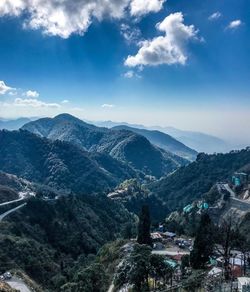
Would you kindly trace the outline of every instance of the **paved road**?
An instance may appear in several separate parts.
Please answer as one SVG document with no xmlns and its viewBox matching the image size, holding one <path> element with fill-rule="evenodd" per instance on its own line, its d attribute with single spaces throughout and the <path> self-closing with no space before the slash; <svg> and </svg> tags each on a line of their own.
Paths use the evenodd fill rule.
<svg viewBox="0 0 250 292">
<path fill-rule="evenodd" d="M 14 200 L 6 202 L 0 204 L 0 206 L 3 206 L 11 204 L 15 202 L 18 202 L 24 200 L 23 196 L 22 198 L 21 198 Z"/>
<path fill-rule="evenodd" d="M 7 283 L 13 288 L 20 291 L 21 292 L 31 292 L 31 288 L 30 290 L 23 280 L 16 277 L 12 277 L 12 279 L 10 280 L 4 281 Z"/>
<path fill-rule="evenodd" d="M 177 251 L 161 250 L 154 250 L 153 249 L 152 254 L 164 255 L 168 256 L 183 255 L 189 254 L 191 253 L 187 251 L 183 251 L 179 252 Z"/>
<path fill-rule="evenodd" d="M 223 185 L 226 191 L 227 190 L 230 194 L 231 198 L 235 198 L 236 197 L 235 193 L 230 187 L 228 184 L 223 184 Z"/>
<path fill-rule="evenodd" d="M 22 204 L 4 213 L 0 215 L 0 222 L 8 215 L 25 206 L 27 204 L 25 203 L 23 204 Z"/>
</svg>

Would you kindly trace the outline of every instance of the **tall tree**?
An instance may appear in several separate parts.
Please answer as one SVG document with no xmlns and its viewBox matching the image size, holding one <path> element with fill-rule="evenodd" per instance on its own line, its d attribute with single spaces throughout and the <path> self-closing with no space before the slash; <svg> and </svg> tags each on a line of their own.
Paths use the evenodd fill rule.
<svg viewBox="0 0 250 292">
<path fill-rule="evenodd" d="M 149 208 L 148 205 L 143 205 L 142 208 L 141 213 L 139 217 L 138 231 L 137 242 L 140 244 L 146 244 L 151 246 L 152 244 L 152 242 L 150 234 L 150 228 L 151 224 Z"/>
<path fill-rule="evenodd" d="M 228 218 L 227 220 L 224 220 L 220 226 L 218 226 L 216 233 L 215 231 L 216 238 L 216 242 L 219 246 L 217 248 L 218 253 L 222 256 L 224 264 L 224 268 L 225 272 L 224 271 L 225 278 L 227 281 L 230 277 L 230 262 L 231 252 L 234 248 L 238 248 L 240 247 L 239 240 L 240 235 L 239 233 L 238 226 L 233 224 L 232 218 Z"/>
<path fill-rule="evenodd" d="M 213 237 L 213 225 L 209 216 L 207 213 L 203 213 L 201 217 L 200 223 L 196 233 L 193 250 L 190 255 L 190 261 L 193 268 L 197 269 L 204 268 L 209 259 L 209 256 L 212 255 L 214 242 Z"/>
</svg>

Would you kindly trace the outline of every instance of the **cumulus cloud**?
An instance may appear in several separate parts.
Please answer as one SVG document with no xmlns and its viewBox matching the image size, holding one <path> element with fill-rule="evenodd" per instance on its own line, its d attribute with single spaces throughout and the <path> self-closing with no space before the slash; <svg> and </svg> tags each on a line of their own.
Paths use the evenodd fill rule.
<svg viewBox="0 0 250 292">
<path fill-rule="evenodd" d="M 156 12 L 160 11 L 163 7 L 165 0 L 132 0 L 131 4 L 130 5 L 130 9 L 131 15 L 136 16 L 141 16 L 149 13 L 150 12 Z"/>
<path fill-rule="evenodd" d="M 222 14 L 218 11 L 216 12 L 215 12 L 208 17 L 209 20 L 212 21 L 216 20 L 222 17 Z"/>
<path fill-rule="evenodd" d="M 100 107 L 105 108 L 113 108 L 116 106 L 112 104 L 104 104 Z"/>
<path fill-rule="evenodd" d="M 170 65 L 177 64 L 185 65 L 187 60 L 186 45 L 187 42 L 193 39 L 197 39 L 198 30 L 195 29 L 194 25 L 188 26 L 184 24 L 184 18 L 182 12 L 179 12 L 168 15 L 162 22 L 157 24 L 156 27 L 159 31 L 165 33 L 163 36 L 159 36 L 154 38 L 150 40 L 143 41 L 138 44 L 140 48 L 137 54 L 133 56 L 128 56 L 124 64 L 129 67 L 144 66 L 148 65 L 153 66 L 164 64 Z"/>
<path fill-rule="evenodd" d="M 61 106 L 59 104 L 55 103 L 47 103 L 37 99 L 31 98 L 19 98 L 19 97 L 15 99 L 13 104 L 15 105 L 13 106 L 33 107 L 31 108 L 60 108 Z"/>
<path fill-rule="evenodd" d="M 231 21 L 227 27 L 229 29 L 235 29 L 242 25 L 242 21 L 238 19 L 238 20 Z"/>
<path fill-rule="evenodd" d="M 38 98 L 39 97 L 39 93 L 36 91 L 29 90 L 24 94 L 28 97 L 33 98 Z"/>
<path fill-rule="evenodd" d="M 0 95 L 6 94 L 6 93 L 11 91 L 15 91 L 17 89 L 7 86 L 4 81 L 0 81 Z"/>
<path fill-rule="evenodd" d="M 16 17 L 23 15 L 24 17 L 24 27 L 34 29 L 42 29 L 45 34 L 55 36 L 59 36 L 63 38 L 68 38 L 72 33 L 76 33 L 82 35 L 86 32 L 94 18 L 100 21 L 104 18 L 117 19 L 123 18 L 129 11 L 132 16 L 144 15 L 146 13 L 159 11 L 162 7 L 164 0 L 83 0 L 79 0 L 75 1 L 69 0 L 60 1 L 56 0 L 0 0 L 0 17 L 7 15 Z"/>
</svg>

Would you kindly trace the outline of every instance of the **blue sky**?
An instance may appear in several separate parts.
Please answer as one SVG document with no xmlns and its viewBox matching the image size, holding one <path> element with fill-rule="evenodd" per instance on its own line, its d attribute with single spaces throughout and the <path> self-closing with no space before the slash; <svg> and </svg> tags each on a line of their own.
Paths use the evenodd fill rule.
<svg viewBox="0 0 250 292">
<path fill-rule="evenodd" d="M 245 125 L 250 123 L 250 54 L 250 3 L 246 0 L 189 0 L 110 0 L 108 5 L 105 0 L 91 0 L 65 1 L 65 5 L 58 4 L 55 0 L 44 0 L 40 5 L 38 0 L 3 0 L 0 4 L 0 117 L 35 116 L 51 116 L 61 112 L 68 112 L 89 120 L 107 120 L 124 121 L 149 125 L 175 126 L 184 129 L 205 131 L 231 140 L 236 139 L 246 140 L 247 130 Z"/>
</svg>

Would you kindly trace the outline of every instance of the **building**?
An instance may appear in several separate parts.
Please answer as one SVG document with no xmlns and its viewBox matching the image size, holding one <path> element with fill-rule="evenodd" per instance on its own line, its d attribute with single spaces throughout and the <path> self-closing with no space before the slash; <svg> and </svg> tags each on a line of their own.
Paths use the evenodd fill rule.
<svg viewBox="0 0 250 292">
<path fill-rule="evenodd" d="M 168 238 L 174 239 L 176 236 L 176 234 L 175 233 L 166 231 L 163 235 Z"/>
<path fill-rule="evenodd" d="M 241 292 L 249 292 L 250 290 L 250 278 L 248 277 L 239 277 L 238 280 L 238 291 Z"/>
<path fill-rule="evenodd" d="M 151 233 L 151 238 L 153 242 L 161 242 L 163 238 L 162 237 L 160 233 L 158 232 L 153 232 L 155 233 Z"/>
<path fill-rule="evenodd" d="M 248 183 L 248 174 L 247 174 L 243 172 L 235 172 L 233 176 L 232 177 L 232 181 L 233 185 L 237 187 L 238 186 L 240 186 L 244 184 Z"/>
</svg>

